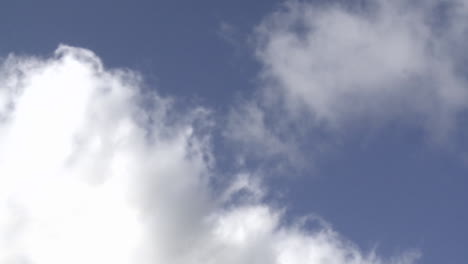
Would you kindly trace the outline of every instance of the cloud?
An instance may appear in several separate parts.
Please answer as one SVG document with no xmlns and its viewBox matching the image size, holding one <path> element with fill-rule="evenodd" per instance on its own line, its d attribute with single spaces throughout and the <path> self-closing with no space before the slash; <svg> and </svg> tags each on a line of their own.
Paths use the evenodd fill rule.
<svg viewBox="0 0 468 264">
<path fill-rule="evenodd" d="M 246 165 L 245 157 L 260 159 L 261 160 L 266 157 L 266 160 L 284 159 L 300 168 L 305 161 L 301 158 L 301 154 L 293 135 L 290 129 L 287 134 L 282 133 L 288 126 L 287 119 L 285 123 L 277 119 L 273 124 L 269 118 L 271 111 L 267 113 L 262 107 L 254 102 L 247 101 L 236 107 L 231 110 L 228 116 L 227 128 L 224 131 L 224 137 L 228 139 L 232 142 L 243 142 L 239 145 L 234 144 L 233 148 L 237 148 L 241 167 Z M 284 155 L 286 153 L 289 155 Z"/>
<path fill-rule="evenodd" d="M 376 133 L 379 129 L 394 125 L 408 130 L 421 132 L 425 140 L 436 146 L 446 146 L 459 135 L 461 121 L 468 109 L 468 84 L 466 76 L 467 57 L 464 46 L 467 40 L 468 2 L 463 0 L 409 2 L 384 0 L 368 1 L 361 5 L 336 1 L 326 2 L 288 0 L 276 11 L 267 16 L 255 29 L 252 36 L 256 57 L 260 64 L 259 87 L 252 97 L 236 105 L 231 111 L 228 121 L 230 129 L 225 135 L 241 151 L 243 159 L 259 159 L 266 163 L 273 158 L 280 159 L 276 166 L 297 167 L 314 167 L 315 156 L 333 151 L 333 146 L 355 134 Z"/>
<path fill-rule="evenodd" d="M 9 56 L 2 62 L 0 70 L 0 248 L 0 264 L 114 263 L 118 264 L 151 263 L 195 264 L 200 263 L 267 263 L 290 264 L 298 263 L 375 264 L 391 263 L 396 264 L 414 263 L 421 255 L 416 251 L 409 251 L 389 260 L 378 257 L 372 250 L 366 253 L 334 232 L 328 225 L 318 225 L 313 229 L 307 228 L 307 222 L 297 221 L 291 224 L 284 222 L 284 210 L 274 208 L 263 200 L 265 189 L 254 175 L 241 172 L 229 185 L 217 190 L 214 185 L 216 161 L 211 151 L 210 130 L 212 122 L 209 109 L 194 107 L 188 111 L 177 109 L 172 98 L 163 98 L 156 93 L 145 91 L 141 77 L 136 72 L 120 69 L 106 69 L 98 57 L 89 50 L 61 45 L 50 58 Z"/>
<path fill-rule="evenodd" d="M 291 116 L 310 115 L 319 126 L 339 130 L 359 120 L 364 120 L 365 124 L 386 122 L 397 119 L 408 119 L 417 126 L 424 126 L 434 134 L 443 135 L 455 125 L 458 115 L 467 109 L 468 95 L 463 69 L 466 62 L 466 56 L 461 44 L 466 42 L 466 22 L 468 18 L 466 1 L 422 1 L 415 2 L 378 0 L 367 4 L 365 8 L 356 10 L 336 3 L 318 5 L 305 1 L 286 1 L 282 9 L 268 16 L 255 31 L 257 59 L 262 63 L 261 79 L 264 85 L 262 100 L 276 107 L 282 103 Z"/>
</svg>

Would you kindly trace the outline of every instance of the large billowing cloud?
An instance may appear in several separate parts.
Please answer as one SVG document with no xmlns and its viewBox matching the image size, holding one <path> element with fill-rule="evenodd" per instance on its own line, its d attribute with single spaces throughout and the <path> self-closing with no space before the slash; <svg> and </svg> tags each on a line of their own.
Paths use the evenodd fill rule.
<svg viewBox="0 0 468 264">
<path fill-rule="evenodd" d="M 255 176 L 244 173 L 234 177 L 231 185 L 214 189 L 213 181 L 216 162 L 210 149 L 210 127 L 213 123 L 208 110 L 194 107 L 185 112 L 174 107 L 172 99 L 159 97 L 154 91 L 146 91 L 137 73 L 126 70 L 109 70 L 104 68 L 98 57 L 88 50 L 61 45 L 51 58 L 41 58 L 10 56 L 2 62 L 0 76 L 0 264 L 38 264 L 85 263 L 92 264 L 169 263 L 173 264 L 222 263 L 228 264 L 255 263 L 301 264 L 306 263 L 363 264 L 414 264 L 420 253 L 411 251 L 389 260 L 381 259 L 371 251 L 364 253 L 356 246 L 342 238 L 326 225 L 319 224 L 315 229 L 305 228 L 309 223 L 302 220 L 292 224 L 283 223 L 283 210 L 276 209 L 261 201 L 264 190 Z"/>
</svg>

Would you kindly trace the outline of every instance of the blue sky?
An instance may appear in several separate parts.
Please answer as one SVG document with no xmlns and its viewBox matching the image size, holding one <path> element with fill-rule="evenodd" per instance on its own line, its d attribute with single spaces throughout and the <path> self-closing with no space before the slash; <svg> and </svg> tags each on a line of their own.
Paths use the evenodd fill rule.
<svg viewBox="0 0 468 264">
<path fill-rule="evenodd" d="M 146 72 L 148 81 L 154 81 L 163 92 L 185 96 L 197 96 L 204 100 L 212 102 L 227 100 L 241 87 L 252 86 L 251 82 L 255 75 L 255 66 L 248 47 L 248 37 L 252 30 L 269 11 L 273 10 L 279 4 L 272 1 L 243 2 L 207 1 L 202 3 L 169 1 L 139 1 L 135 3 L 127 1 L 69 1 L 47 1 L 40 3 L 36 1 L 11 1 L 2 8 L 2 31 L 6 34 L 1 53 L 18 52 L 47 54 L 54 50 L 58 43 L 68 43 L 93 50 L 105 59 L 106 66 L 126 67 Z M 235 25 L 234 36 L 236 43 L 230 43 L 222 37 L 222 23 Z M 28 19 L 18 19 L 19 15 Z"/>
<path fill-rule="evenodd" d="M 468 196 L 466 122 L 468 99 L 465 44 L 468 39 L 468 1 L 459 0 L 417 2 L 380 0 L 358 1 L 193 1 L 17 0 L 0 3 L 0 77 L 0 179 L 0 219 L 0 259 L 0 263 L 54 264 L 73 259 L 70 263 L 114 261 L 121 263 L 324 263 L 349 264 L 462 263 L 468 259 Z M 135 244 L 113 242 L 108 234 L 114 234 Z M 54 253 L 58 246 L 63 254 Z"/>
</svg>

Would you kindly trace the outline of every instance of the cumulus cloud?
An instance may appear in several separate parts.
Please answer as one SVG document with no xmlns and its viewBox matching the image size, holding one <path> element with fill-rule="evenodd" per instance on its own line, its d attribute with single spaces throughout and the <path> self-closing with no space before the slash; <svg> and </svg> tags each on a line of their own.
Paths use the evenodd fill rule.
<svg viewBox="0 0 468 264">
<path fill-rule="evenodd" d="M 283 264 L 306 263 L 366 264 L 412 264 L 420 257 L 418 252 L 410 251 L 392 259 L 382 259 L 370 250 L 367 254 L 325 225 L 318 225 L 315 229 L 306 228 L 307 222 L 284 223 L 283 210 L 276 209 L 263 201 L 265 190 L 255 176 L 248 173 L 240 173 L 231 184 L 217 191 L 213 185 L 215 161 L 210 146 L 210 127 L 212 123 L 209 111 L 198 106 L 183 112 L 174 106 L 173 100 L 145 90 L 141 78 L 136 72 L 120 69 L 106 69 L 97 56 L 88 50 L 61 45 L 50 58 L 9 56 L 1 63 L 0 74 L 0 264 L 117 263 L 172 263 L 176 264 L 217 263 L 274 263 Z"/>
<path fill-rule="evenodd" d="M 0 263 L 108 263 L 135 263 L 136 251 L 148 243 L 152 245 L 165 232 L 169 242 L 180 231 L 179 239 L 192 235 L 196 222 L 183 223 L 184 219 L 195 218 L 210 206 L 203 183 L 208 175 L 205 171 L 209 165 L 204 150 L 203 139 L 196 137 L 193 124 L 200 115 L 188 120 L 176 120 L 169 117 L 170 101 L 151 94 L 151 106 L 141 107 L 145 99 L 138 89 L 140 81 L 136 74 L 122 70 L 106 71 L 97 57 L 88 50 L 60 46 L 51 59 L 37 59 L 9 57 L 3 66 L 2 91 L 9 96 L 2 96 L 4 107 L 0 142 L 0 226 L 1 238 Z M 152 218 L 158 219 L 158 223 L 152 224 Z M 149 232 L 158 233 L 147 238 Z"/>
</svg>

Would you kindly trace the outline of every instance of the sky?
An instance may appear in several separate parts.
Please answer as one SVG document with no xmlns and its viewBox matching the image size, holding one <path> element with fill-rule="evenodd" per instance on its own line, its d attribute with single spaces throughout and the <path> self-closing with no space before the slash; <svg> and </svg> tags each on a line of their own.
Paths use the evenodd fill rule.
<svg viewBox="0 0 468 264">
<path fill-rule="evenodd" d="M 273 263 L 278 264 L 415 264 L 464 263 L 468 257 L 468 176 L 468 71 L 465 44 L 468 40 L 468 0 L 422 1 L 386 0 L 260 0 L 256 1 L 116 0 L 3 0 L 0 9 L 0 264 L 112 263 L 123 264 Z"/>
</svg>

